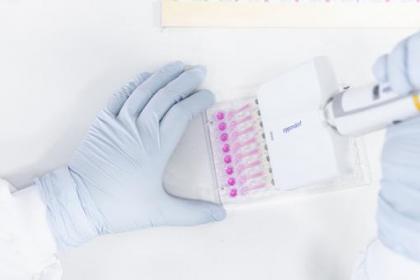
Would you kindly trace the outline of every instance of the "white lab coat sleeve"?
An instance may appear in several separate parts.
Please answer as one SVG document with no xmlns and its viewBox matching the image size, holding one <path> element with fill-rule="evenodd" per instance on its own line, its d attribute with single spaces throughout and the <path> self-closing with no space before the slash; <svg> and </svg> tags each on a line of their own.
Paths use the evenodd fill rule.
<svg viewBox="0 0 420 280">
<path fill-rule="evenodd" d="M 420 279 L 420 264 L 391 250 L 382 244 L 380 240 L 376 239 L 367 247 L 366 251 L 360 255 L 354 269 L 352 280 L 403 280 L 416 280 Z"/>
<path fill-rule="evenodd" d="M 61 279 L 62 272 L 60 263 L 55 255 L 57 249 L 55 241 L 48 224 L 46 216 L 46 206 L 42 201 L 36 185 L 31 186 L 23 190 L 11 193 L 12 187 L 8 182 L 0 179 L 0 279 L 17 280 L 31 279 L 32 280 L 54 280 Z"/>
</svg>

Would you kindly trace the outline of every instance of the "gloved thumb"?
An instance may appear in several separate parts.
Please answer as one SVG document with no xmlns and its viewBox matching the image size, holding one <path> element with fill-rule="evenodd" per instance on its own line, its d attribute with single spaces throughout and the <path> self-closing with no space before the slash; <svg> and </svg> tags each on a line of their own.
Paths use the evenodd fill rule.
<svg viewBox="0 0 420 280">
<path fill-rule="evenodd" d="M 223 220 L 226 216 L 226 212 L 223 206 L 212 203 L 202 201 L 183 199 L 182 198 L 168 197 L 170 201 L 165 205 L 165 209 L 162 210 L 166 221 L 166 225 L 179 226 L 188 226 L 201 224 Z"/>
</svg>

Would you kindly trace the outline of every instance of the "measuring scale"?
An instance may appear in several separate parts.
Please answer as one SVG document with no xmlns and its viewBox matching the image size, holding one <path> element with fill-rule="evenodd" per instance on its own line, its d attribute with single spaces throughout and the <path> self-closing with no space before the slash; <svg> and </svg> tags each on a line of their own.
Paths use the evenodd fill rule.
<svg viewBox="0 0 420 280">
<path fill-rule="evenodd" d="M 416 0 L 236 0 L 163 0 L 161 8 L 161 27 L 308 27 L 312 28 L 319 27 L 342 28 L 355 27 L 416 27 L 420 26 L 420 2 Z"/>
</svg>

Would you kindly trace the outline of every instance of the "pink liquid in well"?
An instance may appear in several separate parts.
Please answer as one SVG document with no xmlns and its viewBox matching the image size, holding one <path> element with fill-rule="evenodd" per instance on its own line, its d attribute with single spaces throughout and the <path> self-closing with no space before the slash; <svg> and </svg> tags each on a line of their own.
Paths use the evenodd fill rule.
<svg viewBox="0 0 420 280">
<path fill-rule="evenodd" d="M 252 144 L 257 142 L 255 141 L 257 141 L 255 137 L 254 137 L 252 138 L 251 138 L 243 142 L 237 142 L 233 143 L 232 148 L 233 151 L 235 152 L 239 149 L 246 146 Z"/>
<path fill-rule="evenodd" d="M 256 155 L 259 155 L 259 150 L 257 149 L 251 151 L 250 152 L 244 153 L 243 153 L 236 155 L 236 161 L 237 163 L 248 157 Z"/>
<path fill-rule="evenodd" d="M 247 164 L 239 164 L 238 169 L 238 174 L 242 173 L 245 170 L 249 168 L 252 168 L 257 166 L 261 164 L 261 161 L 260 160 L 256 160 Z"/>
<path fill-rule="evenodd" d="M 224 161 L 226 164 L 231 163 L 232 159 L 233 158 L 229 155 L 227 155 L 224 157 Z"/>
<path fill-rule="evenodd" d="M 220 111 L 215 114 L 217 115 L 215 115 L 217 120 L 222 120 L 226 117 L 225 116 L 224 112 Z"/>
<path fill-rule="evenodd" d="M 222 148 L 222 151 L 226 153 L 230 151 L 230 147 L 229 144 L 225 143 Z"/>
<path fill-rule="evenodd" d="M 233 127 L 245 122 L 250 121 L 252 120 L 252 116 L 247 116 L 241 119 L 231 121 L 230 125 L 233 126 Z"/>
<path fill-rule="evenodd" d="M 234 170 L 232 166 L 229 166 L 225 168 L 225 171 L 227 175 L 229 175 L 233 174 Z"/>
<path fill-rule="evenodd" d="M 250 109 L 250 104 L 247 104 L 238 109 L 228 112 L 227 117 L 228 120 L 232 119 L 234 117 L 241 117 L 245 112 L 246 114 L 246 110 Z"/>
<path fill-rule="evenodd" d="M 250 175 L 244 175 L 239 178 L 239 182 L 240 184 L 244 184 L 249 180 L 250 180 L 264 176 L 264 173 L 262 172 L 258 172 Z"/>
<path fill-rule="evenodd" d="M 235 178 L 230 177 L 227 181 L 228 185 L 232 186 L 236 184 L 236 182 Z"/>
<path fill-rule="evenodd" d="M 262 184 L 253 185 L 255 186 L 245 187 L 240 190 L 240 192 L 242 195 L 246 195 L 249 191 L 251 191 L 264 188 L 267 185 L 264 183 L 260 183 Z"/>
<path fill-rule="evenodd" d="M 249 127 L 243 130 L 239 131 L 234 131 L 232 134 L 232 139 L 235 140 L 240 136 L 252 133 L 255 133 L 255 130 L 253 126 L 252 126 L 250 127 Z"/>
<path fill-rule="evenodd" d="M 220 124 L 219 122 L 218 128 L 220 131 L 224 131 L 225 130 L 227 126 L 225 122 L 221 122 Z"/>
<path fill-rule="evenodd" d="M 224 142 L 228 140 L 229 136 L 227 133 L 222 133 L 220 136 L 220 140 Z"/>
</svg>

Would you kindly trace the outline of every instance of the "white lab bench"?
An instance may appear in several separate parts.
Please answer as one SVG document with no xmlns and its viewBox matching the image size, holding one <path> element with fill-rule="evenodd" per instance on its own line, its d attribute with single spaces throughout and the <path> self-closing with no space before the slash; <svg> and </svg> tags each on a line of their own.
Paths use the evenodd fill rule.
<svg viewBox="0 0 420 280">
<path fill-rule="evenodd" d="M 397 41 L 416 30 L 412 29 L 241 29 L 161 29 L 159 25 L 159 3 L 155 1 L 135 0 L 113 1 L 52 1 L 7 0 L 0 3 L 0 175 L 20 186 L 27 184 L 31 178 L 66 162 L 99 109 L 104 105 L 108 97 L 138 71 L 150 71 L 169 61 L 180 60 L 193 64 L 205 64 L 208 69 L 208 77 L 204 86 L 213 90 L 219 100 L 233 98 L 252 93 L 258 85 L 291 66 L 318 55 L 327 55 L 331 60 L 338 76 L 345 83 L 359 85 L 372 80 L 370 69 L 375 58 L 392 47 Z M 158 228 L 104 237 L 75 250 L 59 255 L 63 263 L 65 280 L 74 279 L 236 279 L 341 280 L 348 279 L 357 253 L 374 234 L 374 216 L 379 174 L 379 160 L 383 134 L 378 132 L 365 138 L 373 175 L 372 186 L 328 194 L 229 209 L 227 218 L 224 222 L 188 228 Z"/>
</svg>

